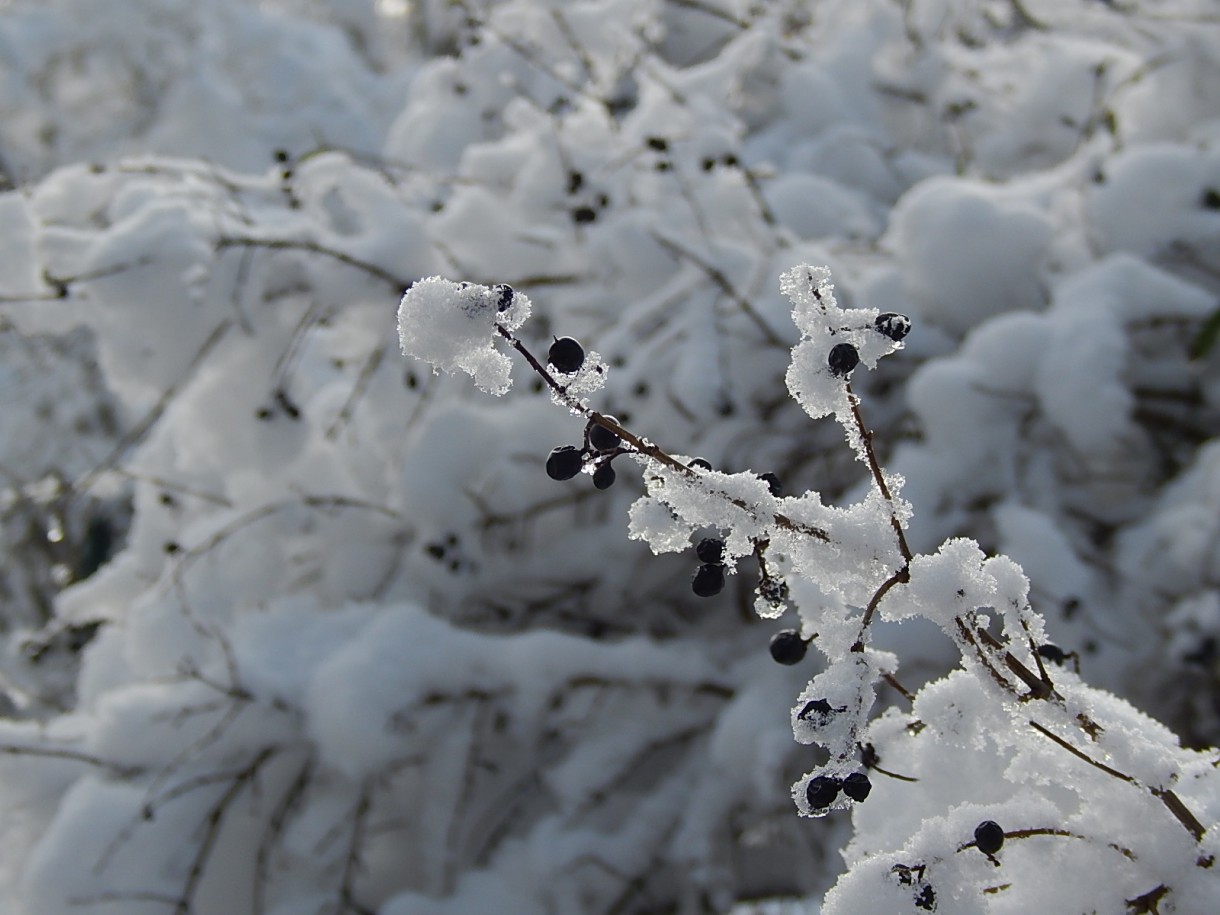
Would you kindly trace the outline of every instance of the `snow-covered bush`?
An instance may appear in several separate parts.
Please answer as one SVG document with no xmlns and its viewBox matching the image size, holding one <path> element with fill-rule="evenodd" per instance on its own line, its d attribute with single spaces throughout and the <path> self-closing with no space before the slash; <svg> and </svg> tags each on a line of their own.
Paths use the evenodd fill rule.
<svg viewBox="0 0 1220 915">
<path fill-rule="evenodd" d="M 978 899 L 977 869 L 1023 879 L 982 899 L 997 912 L 1063 882 L 1030 883 L 1020 855 L 1097 855 L 1116 883 L 1067 885 L 1097 906 L 1171 887 L 1144 907 L 1189 910 L 1196 871 L 1171 872 L 1194 839 L 1164 802 L 1076 757 L 1056 737 L 1149 787 L 1169 788 L 1205 827 L 1215 818 L 1205 783 L 1166 733 L 1076 681 L 1072 670 L 1154 712 L 1198 748 L 1220 742 L 1217 585 L 1219 350 L 1201 345 L 1218 296 L 1217 27 L 1209 0 L 1078 2 L 535 0 L 400 3 L 364 0 L 12 0 L 1 14 L 0 271 L 3 707 L 0 729 L 0 895 L 16 913 L 727 911 L 738 899 L 820 897 L 850 854 L 840 905 L 850 909 L 884 861 L 900 907 L 931 885 L 941 911 Z M 538 374 L 489 335 L 472 354 L 450 333 L 431 356 L 472 370 L 501 400 L 397 358 L 392 303 L 434 274 L 465 281 L 469 315 L 493 315 L 538 357 L 568 334 L 597 350 L 566 387 L 619 425 L 710 463 L 746 504 L 796 503 L 855 545 L 796 568 L 800 531 L 770 530 L 763 608 L 834 608 L 847 623 L 905 560 L 881 520 L 902 506 L 912 557 L 970 538 L 973 597 L 1021 589 L 998 553 L 1022 563 L 1045 628 L 1002 606 L 973 656 L 1028 691 L 1005 652 L 1039 683 L 1043 671 L 1008 621 L 1079 655 L 1041 659 L 1054 687 L 1108 731 L 1095 742 L 1048 697 L 1018 705 L 1005 687 L 956 673 L 960 650 L 925 621 L 888 622 L 920 582 L 895 582 L 874 611 L 865 652 L 809 622 L 758 621 L 753 546 L 736 515 L 694 520 L 742 532 L 704 550 L 648 491 L 677 472 L 624 473 L 607 489 L 546 479 L 547 450 L 585 441 Z M 775 278 L 800 263 L 829 264 L 846 313 L 905 312 L 917 329 L 872 369 L 886 338 L 862 330 L 853 381 L 895 500 L 888 506 L 834 421 L 812 421 L 784 383 L 798 331 Z M 822 772 L 820 751 L 794 742 L 789 712 L 828 647 L 877 671 L 899 654 L 903 670 L 876 686 L 879 719 L 855 701 L 809 694 L 807 719 L 830 710 L 838 760 L 829 775 L 867 770 L 872 793 L 847 816 L 794 817 L 788 786 Z M 1006 833 L 999 871 L 966 843 L 988 817 Z M 970 721 L 1010 742 L 978 746 L 954 716 L 969 696 Z M 868 726 L 873 756 L 855 756 L 850 729 Z M 626 529 L 682 551 L 655 556 Z M 1012 724 L 1016 707 L 1051 733 Z"/>
<path fill-rule="evenodd" d="M 744 557 L 753 556 L 760 566 L 755 609 L 767 619 L 795 608 L 801 628 L 777 633 L 771 652 L 779 663 L 799 664 L 810 642 L 825 656 L 827 668 L 810 680 L 791 711 L 795 737 L 824 748 L 827 759 L 791 787 L 797 810 L 809 817 L 852 808 L 857 830 L 845 852 L 849 869 L 828 894 L 822 912 L 991 911 L 1208 911 L 1220 906 L 1220 883 L 1215 876 L 1220 799 L 1216 752 L 1183 750 L 1174 734 L 1114 695 L 1089 687 L 1064 666 L 1065 652 L 1047 640 L 1044 622 L 1030 606 L 1028 578 L 1005 556 L 986 558 L 974 541 L 952 537 L 931 554 L 913 555 L 905 538 L 912 511 L 901 495 L 903 479 L 882 469 L 849 379 L 858 366 L 869 368 L 901 346 L 911 327 L 906 315 L 838 307 L 827 269 L 799 265 L 780 279 L 802 338 L 792 350 L 787 389 L 813 419 L 833 414 L 873 481 L 867 496 L 848 507 L 827 506 L 817 491 L 785 496 L 775 475 L 718 472 L 706 461 L 676 456 L 590 407 L 584 395 L 600 387 L 606 370 L 570 337 L 554 338 L 545 366 L 517 337 L 531 303 L 508 287 L 476 287 L 432 277 L 415 284 L 400 301 L 399 328 L 403 350 L 442 369 L 467 371 L 483 389 L 502 395 L 508 387 L 498 343 L 517 349 L 548 387 L 555 402 L 586 419 L 583 443 L 552 450 L 546 473 L 561 482 L 587 471 L 598 490 L 614 484 L 613 460 L 628 455 L 642 466 L 646 490 L 631 508 L 631 534 L 659 553 L 682 551 L 698 541 L 693 590 L 702 598 L 716 595 Z M 878 685 L 897 682 L 898 657 L 870 647 L 873 620 L 904 622 L 920 617 L 936 624 L 961 653 L 961 667 L 907 697 L 911 708 L 872 719 Z M 1103 870 L 1111 876 L 1105 885 L 1044 878 L 1049 845 L 1061 875 Z M 886 775 L 875 795 L 870 770 Z M 903 770 L 900 774 L 877 768 L 882 760 Z"/>
</svg>

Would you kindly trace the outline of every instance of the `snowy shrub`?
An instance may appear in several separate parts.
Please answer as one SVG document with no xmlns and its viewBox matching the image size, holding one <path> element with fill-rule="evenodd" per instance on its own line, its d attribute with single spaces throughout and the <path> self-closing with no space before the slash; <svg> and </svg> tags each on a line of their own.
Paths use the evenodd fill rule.
<svg viewBox="0 0 1220 915">
<path fill-rule="evenodd" d="M 822 912 L 1128 910 L 1206 911 L 1220 906 L 1220 884 L 1215 877 L 1220 789 L 1215 753 L 1183 750 L 1174 734 L 1119 698 L 1091 687 L 1062 666 L 1067 657 L 1046 636 L 1044 622 L 1030 606 L 1028 578 L 1007 556 L 985 557 L 974 541 L 952 537 L 931 554 L 914 555 L 905 541 L 911 506 L 900 497 L 903 480 L 880 466 L 850 376 L 901 347 L 911 325 L 906 315 L 838 307 L 827 269 L 801 266 L 785 272 L 780 280 L 800 334 L 787 375 L 788 390 L 814 420 L 832 413 L 873 480 L 867 496 L 846 508 L 827 506 L 817 491 L 785 496 L 774 475 L 718 472 L 707 461 L 678 457 L 592 408 L 572 390 L 589 388 L 583 350 L 571 337 L 555 338 L 544 367 L 515 334 L 530 308 L 522 295 L 509 293 L 497 319 L 491 309 L 503 290 L 427 278 L 405 293 L 398 311 L 404 352 L 476 375 L 498 342 L 516 349 L 545 382 L 556 402 L 586 419 L 583 446 L 557 448 L 547 460 L 547 475 L 562 482 L 586 470 L 599 490 L 615 482 L 610 462 L 627 455 L 642 466 L 646 490 L 631 508 L 631 537 L 646 540 L 656 553 L 679 551 L 698 541 L 693 590 L 701 597 L 715 596 L 745 556 L 759 563 L 756 611 L 767 619 L 795 609 L 801 628 L 779 632 L 771 653 L 781 664 L 800 664 L 811 642 L 828 664 L 798 696 L 791 719 L 797 741 L 821 746 L 827 760 L 791 786 L 796 808 L 808 817 L 851 808 L 857 830 L 845 852 L 849 869 L 828 894 Z M 962 654 L 960 668 L 906 696 L 911 707 L 873 716 L 877 687 L 897 683 L 898 658 L 870 646 L 873 620 L 903 622 L 916 617 L 935 623 Z M 1064 875 L 1105 869 L 1111 876 L 1105 886 L 1044 879 L 1048 853 Z M 879 767 L 900 764 L 901 775 Z"/>
<path fill-rule="evenodd" d="M 726 912 L 739 902 L 780 897 L 811 913 L 830 886 L 840 911 L 1069 910 L 1208 911 L 1214 769 L 1124 702 L 1152 711 L 1195 749 L 1220 743 L 1219 348 L 1205 344 L 1217 316 L 1220 42 L 1210 2 L 579 0 L 214 0 L 11 0 L 0 17 L 0 362 L 6 401 L 0 415 L 0 896 L 14 913 L 217 913 Z M 828 326 L 795 264 L 829 265 L 844 322 Z M 407 289 L 426 309 L 399 329 L 444 371 L 399 359 L 393 306 Z"/>
</svg>

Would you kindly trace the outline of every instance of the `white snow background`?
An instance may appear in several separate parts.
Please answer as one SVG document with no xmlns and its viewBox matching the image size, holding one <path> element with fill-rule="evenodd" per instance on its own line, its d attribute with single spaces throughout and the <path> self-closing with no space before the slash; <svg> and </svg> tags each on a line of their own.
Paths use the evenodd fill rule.
<svg viewBox="0 0 1220 915">
<path fill-rule="evenodd" d="M 1220 11 L 1212 0 L 211 0 L 9 0 L 0 10 L 0 914 L 223 915 L 749 912 L 1208 912 L 1220 910 L 1218 845 L 1220 702 L 1220 345 L 1207 345 L 1220 308 Z M 550 449 L 583 443 L 585 421 L 570 408 L 598 410 L 680 459 L 710 462 L 697 479 L 645 459 L 617 458 L 614 487 L 546 478 Z M 559 398 L 509 345 L 496 322 L 542 360 L 555 336 L 579 338 L 589 361 Z M 862 357 L 850 380 L 893 498 L 870 475 L 846 390 L 824 363 L 830 340 L 851 340 Z M 1023 683 L 979 631 L 1036 674 L 1035 644 L 1071 653 L 1042 659 L 1057 696 L 1022 700 L 1002 682 Z M 724 537 L 727 586 L 712 598 L 692 594 L 695 542 Z M 872 793 L 815 810 L 805 794 L 810 777 L 866 771 Z M 865 606 L 902 563 L 890 516 L 905 526 L 911 574 L 878 600 L 865 651 L 853 651 Z M 783 627 L 818 636 L 799 665 L 775 664 L 767 641 Z M 786 601 L 758 599 L 754 542 L 764 537 Z M 867 326 L 879 312 L 908 314 L 913 328 L 899 348 Z M 987 819 L 1007 834 L 994 856 L 972 844 Z M 517 290 L 511 308 L 497 312 L 497 283 Z M 831 532 L 822 542 L 773 519 Z M 818 699 L 843 713 L 801 716 Z"/>
</svg>

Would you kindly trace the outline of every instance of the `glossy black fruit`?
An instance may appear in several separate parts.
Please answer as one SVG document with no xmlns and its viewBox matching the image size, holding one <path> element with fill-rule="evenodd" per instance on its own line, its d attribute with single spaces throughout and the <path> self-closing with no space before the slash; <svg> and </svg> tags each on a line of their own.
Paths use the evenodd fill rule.
<svg viewBox="0 0 1220 915">
<path fill-rule="evenodd" d="M 689 462 L 688 466 L 694 468 L 701 468 L 707 470 L 712 470 L 712 463 L 701 457 L 696 457 Z"/>
<path fill-rule="evenodd" d="M 838 709 L 833 708 L 825 698 L 809 701 L 797 716 L 798 719 L 818 724 L 822 724 L 832 716 Z"/>
<path fill-rule="evenodd" d="M 779 663 L 787 665 L 794 665 L 800 662 L 806 655 L 808 644 L 801 636 L 798 630 L 792 629 L 784 629 L 774 634 L 770 641 L 770 652 L 773 659 Z"/>
<path fill-rule="evenodd" d="M 845 795 L 855 801 L 862 802 L 867 798 L 871 790 L 871 783 L 867 775 L 862 772 L 855 772 L 845 777 L 842 784 L 842 790 Z"/>
<path fill-rule="evenodd" d="M 811 808 L 817 810 L 827 808 L 837 798 L 841 785 L 840 779 L 827 776 L 817 776 L 808 782 L 806 790 L 806 797 Z"/>
<path fill-rule="evenodd" d="M 615 481 L 616 473 L 611 465 L 608 461 L 599 465 L 592 475 L 594 485 L 597 489 L 602 490 L 608 489 Z"/>
<path fill-rule="evenodd" d="M 840 343 L 832 347 L 828 356 L 828 366 L 833 376 L 843 377 L 849 374 L 859 363 L 859 353 L 851 343 Z"/>
<path fill-rule="evenodd" d="M 571 374 L 579 371 L 584 362 L 584 351 L 579 342 L 570 337 L 562 337 L 554 340 L 548 351 L 548 363 L 559 372 L 565 374 Z"/>
<path fill-rule="evenodd" d="M 588 438 L 590 446 L 599 452 L 606 452 L 614 450 L 622 441 L 619 435 L 597 424 L 592 424 L 589 428 Z M 617 421 L 614 417 L 607 417 L 612 420 Z"/>
<path fill-rule="evenodd" d="M 546 461 L 546 471 L 549 477 L 558 481 L 563 481 L 571 479 L 579 473 L 583 466 L 583 456 L 581 450 L 572 445 L 564 445 L 552 450 Z"/>
<path fill-rule="evenodd" d="M 999 851 L 1004 841 L 1004 831 L 995 821 L 988 820 L 979 824 L 974 831 L 974 836 L 976 847 L 985 854 L 992 855 Z"/>
<path fill-rule="evenodd" d="M 874 323 L 875 329 L 883 335 L 896 342 L 904 339 L 910 331 L 911 325 L 910 319 L 905 315 L 897 313 L 882 313 L 877 316 Z"/>
<path fill-rule="evenodd" d="M 760 475 L 760 479 L 766 482 L 772 495 L 779 498 L 783 493 L 783 487 L 781 481 L 774 473 L 768 472 Z"/>
<path fill-rule="evenodd" d="M 704 538 L 696 545 L 696 554 L 699 560 L 704 563 L 720 563 L 723 558 L 724 540 L 713 538 Z"/>
<path fill-rule="evenodd" d="M 724 566 L 719 563 L 706 563 L 698 567 L 692 578 L 692 590 L 697 596 L 704 597 L 714 596 L 722 591 L 725 583 Z"/>
</svg>

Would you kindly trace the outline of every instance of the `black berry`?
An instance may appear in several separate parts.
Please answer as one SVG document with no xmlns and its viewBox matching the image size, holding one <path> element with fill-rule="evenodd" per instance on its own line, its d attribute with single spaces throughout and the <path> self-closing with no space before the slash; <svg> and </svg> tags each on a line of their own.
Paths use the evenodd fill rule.
<svg viewBox="0 0 1220 915">
<path fill-rule="evenodd" d="M 601 491 L 607 489 L 615 482 L 616 474 L 611 464 L 607 461 L 598 466 L 592 475 L 594 486 Z"/>
<path fill-rule="evenodd" d="M 696 545 L 696 555 L 701 562 L 714 564 L 722 561 L 723 557 L 724 541 L 720 539 L 712 538 L 704 538 Z"/>
<path fill-rule="evenodd" d="M 512 287 L 506 284 L 498 284 L 492 288 L 493 293 L 497 296 L 497 311 L 501 313 L 505 312 L 511 307 L 515 293 Z"/>
<path fill-rule="evenodd" d="M 767 483 L 771 494 L 776 497 L 782 496 L 783 488 L 781 481 L 774 473 L 768 472 L 760 475 L 760 479 Z"/>
<path fill-rule="evenodd" d="M 579 371 L 584 362 L 584 351 L 579 342 L 570 337 L 562 337 L 554 340 L 548 351 L 548 363 L 562 374 L 571 374 Z"/>
<path fill-rule="evenodd" d="M 840 343 L 832 347 L 828 356 L 828 365 L 832 374 L 837 377 L 847 376 L 859 363 L 859 355 L 855 347 L 849 343 Z"/>
<path fill-rule="evenodd" d="M 796 629 L 784 629 L 774 634 L 770 641 L 770 652 L 773 659 L 779 663 L 787 665 L 794 665 L 800 662 L 806 655 L 808 644 Z"/>
<path fill-rule="evenodd" d="M 979 824 L 974 831 L 974 836 L 976 847 L 985 854 L 992 855 L 999 851 L 1004 841 L 1004 831 L 995 821 L 988 820 Z"/>
<path fill-rule="evenodd" d="M 706 563 L 698 567 L 692 578 L 692 590 L 699 597 L 710 597 L 719 593 L 723 588 L 725 583 L 724 566 L 719 563 Z"/>
<path fill-rule="evenodd" d="M 878 315 L 874 322 L 875 329 L 883 335 L 894 341 L 902 341 L 910 331 L 911 325 L 910 319 L 905 315 L 887 312 Z"/>
<path fill-rule="evenodd" d="M 713 469 L 711 463 L 703 457 L 696 457 L 689 462 L 688 466 L 692 468 L 701 468 L 707 470 Z"/>
<path fill-rule="evenodd" d="M 789 589 L 787 583 L 782 579 L 765 577 L 760 580 L 759 587 L 759 593 L 770 605 L 777 606 L 784 603 L 789 598 Z"/>
<path fill-rule="evenodd" d="M 549 477 L 558 481 L 563 481 L 571 479 L 579 473 L 583 466 L 583 453 L 574 446 L 564 445 L 552 450 L 546 461 L 546 471 Z"/>
<path fill-rule="evenodd" d="M 841 785 L 840 779 L 827 776 L 817 776 L 808 782 L 806 790 L 806 796 L 810 807 L 816 810 L 823 809 L 830 806 L 838 795 Z"/>
<path fill-rule="evenodd" d="M 596 450 L 602 452 L 612 451 L 622 442 L 619 435 L 593 422 L 589 428 L 588 440 L 591 447 Z M 616 417 L 606 417 L 614 421 L 618 423 Z"/>
<path fill-rule="evenodd" d="M 1050 643 L 1037 646 L 1037 652 L 1039 656 L 1056 664 L 1062 665 L 1068 655 L 1059 647 Z"/>
<path fill-rule="evenodd" d="M 837 711 L 842 710 L 833 708 L 826 698 L 809 701 L 797 716 L 798 720 L 815 721 L 820 724 L 825 722 Z"/>
<path fill-rule="evenodd" d="M 926 884 L 915 897 L 915 907 L 921 909 L 928 911 L 935 911 L 936 907 L 935 894 L 932 887 Z"/>
<path fill-rule="evenodd" d="M 571 215 L 574 222 L 578 224 L 586 224 L 594 222 L 597 215 L 595 210 L 591 207 L 587 206 L 580 206 L 571 211 Z"/>
<path fill-rule="evenodd" d="M 867 775 L 862 772 L 856 772 L 847 776 L 842 782 L 842 790 L 845 795 L 854 801 L 861 802 L 867 798 L 871 790 L 871 783 Z"/>
</svg>

